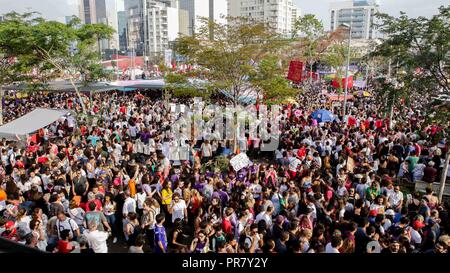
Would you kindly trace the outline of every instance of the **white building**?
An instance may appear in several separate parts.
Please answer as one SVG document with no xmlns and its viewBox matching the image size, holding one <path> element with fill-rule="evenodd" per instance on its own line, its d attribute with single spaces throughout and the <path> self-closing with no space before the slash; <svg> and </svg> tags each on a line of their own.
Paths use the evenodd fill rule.
<svg viewBox="0 0 450 273">
<path fill-rule="evenodd" d="M 330 30 L 333 31 L 343 24 L 351 25 L 352 29 L 352 39 L 373 39 L 377 36 L 375 27 L 373 25 L 375 19 L 374 15 L 377 13 L 379 8 L 378 1 L 374 0 L 349 0 L 351 1 L 335 2 L 330 4 L 330 14 L 331 18 L 330 25 Z"/>
<path fill-rule="evenodd" d="M 178 37 L 179 33 L 188 35 L 188 11 L 180 9 L 179 0 L 125 0 L 125 10 L 127 19 L 127 45 L 129 50 L 134 51 L 137 56 L 155 56 L 163 52 L 168 49 L 170 44 Z"/>
<path fill-rule="evenodd" d="M 294 6 L 292 10 L 292 27 L 294 27 L 295 23 L 301 16 L 301 12 L 300 8 Z"/>
<path fill-rule="evenodd" d="M 279 33 L 287 37 L 291 36 L 294 19 L 294 17 L 298 18 L 299 11 L 293 2 L 293 0 L 229 0 L 228 10 L 231 17 L 250 17 L 262 22 L 269 22 L 274 29 Z"/>
<path fill-rule="evenodd" d="M 169 42 L 174 40 L 178 37 L 179 27 L 179 12 L 178 8 L 169 6 L 165 3 L 154 1 L 149 1 L 146 13 L 148 29 L 146 32 L 145 42 L 147 47 L 149 56 L 155 56 L 169 47 Z"/>
<path fill-rule="evenodd" d="M 79 0 L 79 16 L 82 22 L 86 24 L 103 23 L 113 28 L 115 32 L 109 40 L 104 40 L 100 41 L 100 47 L 102 50 L 109 49 L 119 49 L 119 34 L 117 12 L 117 5 L 116 0 Z"/>
</svg>

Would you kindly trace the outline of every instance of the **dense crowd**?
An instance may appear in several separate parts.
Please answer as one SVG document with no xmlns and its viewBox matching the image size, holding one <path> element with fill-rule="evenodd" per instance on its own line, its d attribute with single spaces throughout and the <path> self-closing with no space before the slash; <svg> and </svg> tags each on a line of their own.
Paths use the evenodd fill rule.
<svg viewBox="0 0 450 273">
<path fill-rule="evenodd" d="M 188 140 L 188 160 L 173 160 L 168 150 L 174 137 L 168 128 L 177 117 L 171 113 L 165 98 L 152 92 L 139 92 L 96 94 L 84 104 L 96 117 L 94 123 L 86 117 L 77 119 L 69 115 L 41 130 L 27 142 L 1 140 L 0 233 L 3 237 L 43 251 L 66 253 L 146 252 L 231 253 L 414 253 L 447 253 L 450 244 L 448 211 L 449 203 L 439 201 L 430 185 L 438 181 L 445 166 L 447 128 L 425 124 L 425 112 L 419 99 L 410 107 L 395 110 L 393 127 L 382 113 L 380 104 L 371 97 L 356 97 L 349 105 L 349 116 L 343 117 L 330 105 L 320 83 L 299 97 L 296 103 L 284 105 L 279 118 L 280 144 L 275 152 L 260 152 L 261 139 L 247 139 L 234 148 L 232 140 Z M 36 107 L 73 109 L 76 114 L 81 112 L 80 102 L 74 93 L 35 93 L 25 98 L 5 100 L 4 117 L 9 122 Z M 249 154 L 252 164 L 236 172 L 228 162 L 238 151 Z M 336 121 L 321 123 L 311 117 L 313 110 L 328 108 L 337 116 Z M 420 181 L 431 183 L 424 193 L 414 191 L 414 184 Z M 137 142 L 148 147 L 146 152 L 138 151 Z"/>
</svg>

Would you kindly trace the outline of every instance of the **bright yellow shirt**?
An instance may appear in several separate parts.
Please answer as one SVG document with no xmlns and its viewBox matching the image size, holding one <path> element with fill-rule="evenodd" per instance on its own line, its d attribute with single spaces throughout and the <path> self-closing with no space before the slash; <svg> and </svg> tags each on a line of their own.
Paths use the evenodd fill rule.
<svg viewBox="0 0 450 273">
<path fill-rule="evenodd" d="M 165 190 L 167 189 L 163 189 L 161 192 L 162 196 L 162 204 L 165 205 L 169 205 L 171 203 L 172 199 L 171 194 L 172 196 L 172 191 L 171 189 Z M 171 196 L 168 198 L 166 197 Z"/>
</svg>

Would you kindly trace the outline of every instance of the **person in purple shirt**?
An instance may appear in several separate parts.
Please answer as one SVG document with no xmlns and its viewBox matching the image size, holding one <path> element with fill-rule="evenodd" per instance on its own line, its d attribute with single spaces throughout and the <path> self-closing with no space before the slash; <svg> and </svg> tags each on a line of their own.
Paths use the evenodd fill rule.
<svg viewBox="0 0 450 273">
<path fill-rule="evenodd" d="M 164 221 L 165 223 L 165 218 L 164 214 L 159 214 L 156 216 L 156 220 L 157 224 L 155 225 L 154 234 L 154 252 L 157 253 L 165 253 L 167 250 L 167 237 L 166 233 L 165 228 L 163 225 Z"/>
<path fill-rule="evenodd" d="M 149 129 L 144 129 L 143 132 L 141 132 L 140 138 L 142 142 L 146 145 L 149 143 L 149 140 L 151 136 L 148 130 Z"/>
<path fill-rule="evenodd" d="M 219 197 L 221 201 L 221 205 L 222 203 L 225 207 L 228 204 L 229 196 L 224 190 L 223 192 L 223 184 L 221 183 L 219 183 L 218 188 L 218 197 Z"/>
</svg>

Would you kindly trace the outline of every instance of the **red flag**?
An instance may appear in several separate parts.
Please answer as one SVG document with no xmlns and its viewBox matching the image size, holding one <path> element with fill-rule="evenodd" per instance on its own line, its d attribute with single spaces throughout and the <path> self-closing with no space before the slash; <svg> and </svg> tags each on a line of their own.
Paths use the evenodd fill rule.
<svg viewBox="0 0 450 273">
<path fill-rule="evenodd" d="M 287 79 L 288 79 L 294 82 L 300 82 L 302 79 L 303 67 L 303 63 L 299 61 L 291 61 L 290 63 L 288 75 Z"/>
<path fill-rule="evenodd" d="M 342 86 L 340 87 L 345 88 L 346 83 L 346 79 L 344 78 L 341 79 L 341 83 L 340 84 L 336 78 L 332 81 L 332 86 L 336 88 L 340 88 L 338 87 Z M 349 76 L 348 79 L 348 88 L 352 88 L 353 86 L 354 81 L 353 80 L 353 76 Z M 343 85 L 340 85 L 341 84 Z"/>
</svg>

